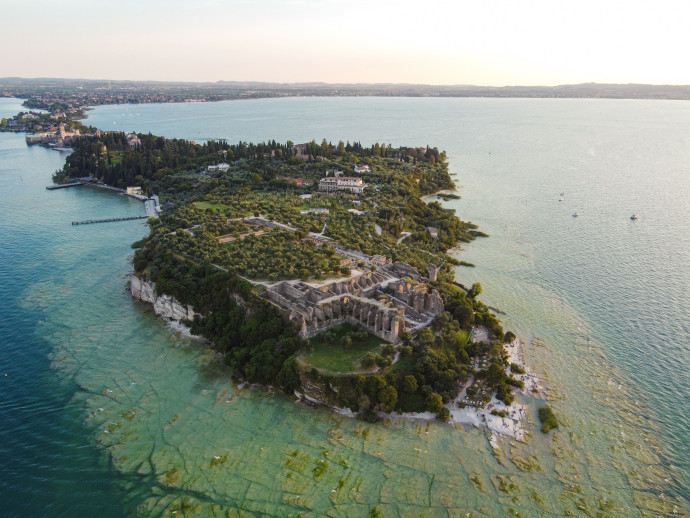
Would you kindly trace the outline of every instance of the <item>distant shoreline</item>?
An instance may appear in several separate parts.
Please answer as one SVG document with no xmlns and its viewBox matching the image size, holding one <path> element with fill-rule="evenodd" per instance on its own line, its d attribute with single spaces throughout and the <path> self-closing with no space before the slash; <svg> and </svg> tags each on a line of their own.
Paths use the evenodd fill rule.
<svg viewBox="0 0 690 518">
<path fill-rule="evenodd" d="M 0 79 L 0 97 L 26 98 L 24 105 L 28 108 L 39 108 L 51 111 L 90 106 L 122 104 L 201 102 L 267 98 L 302 97 L 392 97 L 449 98 L 454 97 L 475 98 L 568 98 L 675 100 L 690 100 L 690 85 L 615 84 L 587 83 L 550 86 L 514 86 L 437 85 L 390 83 L 278 83 L 249 81 L 187 82 L 129 81 L 47 78 L 37 79 L 6 77 Z"/>
</svg>

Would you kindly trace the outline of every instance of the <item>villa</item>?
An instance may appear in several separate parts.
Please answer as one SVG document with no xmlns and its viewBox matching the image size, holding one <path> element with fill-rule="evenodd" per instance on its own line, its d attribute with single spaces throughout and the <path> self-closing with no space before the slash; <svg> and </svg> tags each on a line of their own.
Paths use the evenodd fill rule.
<svg viewBox="0 0 690 518">
<path fill-rule="evenodd" d="M 329 192 L 343 190 L 353 193 L 362 193 L 366 186 L 361 178 L 355 177 L 327 177 L 321 179 L 319 183 L 319 190 Z"/>
<path fill-rule="evenodd" d="M 207 171 L 227 171 L 230 167 L 230 165 L 226 163 L 219 163 L 220 164 L 206 166 Z"/>
</svg>

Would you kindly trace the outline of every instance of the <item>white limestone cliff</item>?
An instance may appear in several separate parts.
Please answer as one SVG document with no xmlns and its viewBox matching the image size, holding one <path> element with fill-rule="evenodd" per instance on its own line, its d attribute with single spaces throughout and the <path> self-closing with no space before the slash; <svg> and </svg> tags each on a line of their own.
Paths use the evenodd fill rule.
<svg viewBox="0 0 690 518">
<path fill-rule="evenodd" d="M 173 320 L 179 322 L 186 320 L 193 320 L 196 313 L 191 306 L 182 304 L 173 297 L 165 294 L 157 295 L 155 288 L 155 283 L 148 281 L 144 281 L 132 274 L 130 286 L 130 290 L 133 298 L 145 302 L 150 303 L 153 307 L 155 314 L 168 320 Z"/>
</svg>

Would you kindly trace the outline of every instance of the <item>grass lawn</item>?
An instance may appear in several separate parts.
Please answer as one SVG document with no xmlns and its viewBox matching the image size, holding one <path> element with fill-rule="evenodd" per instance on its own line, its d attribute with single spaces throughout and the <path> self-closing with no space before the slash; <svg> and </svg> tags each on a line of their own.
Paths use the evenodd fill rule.
<svg viewBox="0 0 690 518">
<path fill-rule="evenodd" d="M 310 339 L 311 350 L 303 353 L 299 356 L 299 360 L 309 368 L 313 367 L 331 372 L 351 372 L 361 370 L 360 361 L 363 356 L 370 351 L 379 352 L 381 344 L 386 344 L 387 342 L 369 333 L 364 343 L 353 343 L 347 351 L 341 343 L 349 332 L 357 328 L 347 323 L 329 330 L 335 334 L 335 339 L 331 342 L 324 341 L 322 333 Z"/>
<path fill-rule="evenodd" d="M 222 210 L 226 208 L 224 205 L 220 204 L 215 204 L 210 202 L 204 201 L 200 201 L 202 202 L 195 202 L 194 204 L 198 209 L 203 210 L 209 209 L 209 208 L 214 210 L 218 209 Z"/>
<path fill-rule="evenodd" d="M 403 357 L 396 363 L 392 367 L 393 371 L 411 371 L 415 364 L 416 360 L 410 356 Z"/>
<path fill-rule="evenodd" d="M 460 342 L 464 344 L 469 342 L 469 335 L 467 331 L 460 329 L 456 334 L 456 336 Z"/>
<path fill-rule="evenodd" d="M 113 166 L 122 162 L 122 152 L 120 151 L 110 151 L 110 160 L 112 164 Z"/>
</svg>

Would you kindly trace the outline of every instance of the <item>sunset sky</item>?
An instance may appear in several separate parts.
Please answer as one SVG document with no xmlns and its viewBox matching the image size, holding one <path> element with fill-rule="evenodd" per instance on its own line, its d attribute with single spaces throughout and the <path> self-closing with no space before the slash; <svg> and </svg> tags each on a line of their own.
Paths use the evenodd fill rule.
<svg viewBox="0 0 690 518">
<path fill-rule="evenodd" d="M 214 0 L 195 2 L 176 0 L 61 0 L 0 0 L 4 48 L 0 56 L 0 76 L 200 81 L 247 80 L 278 82 L 372 82 L 496 85 L 551 85 L 587 82 L 620 83 L 690 84 L 687 52 L 690 47 L 690 3 L 686 0 L 627 1 L 555 0 L 418 1 L 332 0 Z"/>
</svg>

